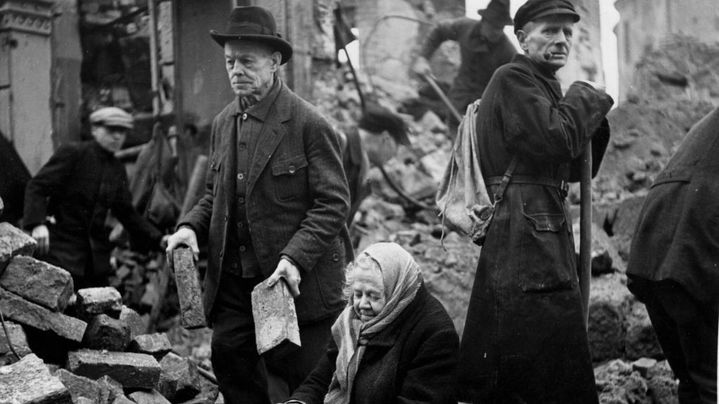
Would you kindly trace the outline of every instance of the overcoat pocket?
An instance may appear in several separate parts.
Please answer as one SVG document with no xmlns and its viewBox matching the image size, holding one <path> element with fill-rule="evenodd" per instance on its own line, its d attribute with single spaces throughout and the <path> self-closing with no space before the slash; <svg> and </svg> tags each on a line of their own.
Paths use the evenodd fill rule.
<svg viewBox="0 0 719 404">
<path fill-rule="evenodd" d="M 528 293 L 544 293 L 562 290 L 571 289 L 576 280 L 576 259 L 571 235 L 568 230 L 569 224 L 562 205 L 562 201 L 549 192 L 538 191 L 527 194 L 523 191 L 523 199 L 524 203 L 522 208 L 523 224 L 521 250 L 522 262 L 519 283 L 522 290 Z"/>
</svg>

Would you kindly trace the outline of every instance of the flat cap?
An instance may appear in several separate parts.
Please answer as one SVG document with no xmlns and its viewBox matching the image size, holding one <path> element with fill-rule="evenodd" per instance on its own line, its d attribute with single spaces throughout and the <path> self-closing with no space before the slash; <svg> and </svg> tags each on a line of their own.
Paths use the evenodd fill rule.
<svg viewBox="0 0 719 404">
<path fill-rule="evenodd" d="M 115 107 L 103 107 L 93 112 L 89 118 L 91 124 L 108 126 L 123 127 L 131 130 L 134 126 L 133 122 L 134 122 L 132 115 L 131 115 L 122 109 Z"/>
<path fill-rule="evenodd" d="M 520 7 L 516 13 L 514 19 L 514 29 L 515 33 L 523 28 L 528 22 L 536 20 L 540 18 L 552 15 L 566 15 L 572 17 L 574 22 L 580 21 L 580 16 L 576 11 L 573 4 L 568 0 L 528 0 L 525 4 Z"/>
</svg>

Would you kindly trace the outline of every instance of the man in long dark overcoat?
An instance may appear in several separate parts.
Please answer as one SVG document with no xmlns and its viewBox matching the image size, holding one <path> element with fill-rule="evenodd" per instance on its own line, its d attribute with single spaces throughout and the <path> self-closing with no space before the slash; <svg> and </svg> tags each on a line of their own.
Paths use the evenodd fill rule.
<svg viewBox="0 0 719 404">
<path fill-rule="evenodd" d="M 110 232 L 105 223 L 109 211 L 125 226 L 137 246 L 150 247 L 159 250 L 162 234 L 136 211 L 133 205 L 124 166 L 113 154 L 121 148 L 129 130 L 133 129 L 133 119 L 130 114 L 116 107 L 106 107 L 93 112 L 89 118 L 94 140 L 68 144 L 60 146 L 50 159 L 29 182 L 26 187 L 23 225 L 38 242 L 37 254 L 44 260 L 68 270 L 73 276 L 75 288 L 107 286 L 107 277 L 111 274 L 110 256 L 113 246 L 108 237 Z"/>
<path fill-rule="evenodd" d="M 289 90 L 278 76 L 278 70 L 292 55 L 292 46 L 278 35 L 273 16 L 262 7 L 238 7 L 231 12 L 225 32 L 210 31 L 213 39 L 223 47 L 226 67 L 232 89 L 237 97 L 215 117 L 212 127 L 208 175 L 205 194 L 196 205 L 179 223 L 177 232 L 168 239 L 168 253 L 179 244 L 186 244 L 197 252 L 197 237 L 208 239 L 208 267 L 204 282 L 204 305 L 207 318 L 213 329 L 211 361 L 226 403 L 236 404 L 268 403 L 266 368 L 286 381 L 290 392 L 300 384 L 324 352 L 335 317 L 344 306 L 342 291 L 346 261 L 345 244 L 349 240 L 345 222 L 349 207 L 349 192 L 342 166 L 339 138 L 330 125 L 313 107 Z M 301 349 L 281 358 L 269 351 L 261 360 L 257 353 L 251 303 L 251 290 L 268 277 L 270 283 L 284 279 L 294 296 L 300 329 Z"/>
<path fill-rule="evenodd" d="M 679 402 L 684 403 L 717 403 L 717 331 L 719 319 L 719 165 L 716 161 L 719 149 L 719 107 L 693 127 L 665 168 L 656 178 L 646 198 L 634 235 L 627 271 L 629 289 L 645 304 L 662 349 L 679 381 Z"/>
<path fill-rule="evenodd" d="M 578 180 L 577 162 L 587 143 L 592 141 L 597 163 L 605 150 L 609 135 L 605 117 L 614 101 L 598 85 L 587 82 L 574 82 L 563 96 L 555 72 L 567 63 L 573 26 L 580 18 L 569 0 L 529 0 L 515 15 L 515 33 L 524 52 L 496 71 L 483 96 L 477 119 L 481 168 L 491 195 L 496 192 L 511 164 L 515 166 L 503 195 L 495 195 L 496 210 L 480 255 L 461 344 L 458 376 L 459 400 L 477 403 L 597 403 L 597 396 L 582 309 L 571 223 L 566 202 L 566 182 Z"/>
</svg>

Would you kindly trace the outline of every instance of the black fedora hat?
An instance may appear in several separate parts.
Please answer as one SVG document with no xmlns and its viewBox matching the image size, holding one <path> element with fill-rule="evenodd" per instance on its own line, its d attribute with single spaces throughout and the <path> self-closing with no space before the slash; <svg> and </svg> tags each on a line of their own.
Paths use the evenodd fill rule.
<svg viewBox="0 0 719 404">
<path fill-rule="evenodd" d="M 478 10 L 478 14 L 482 16 L 484 20 L 492 21 L 494 23 L 501 26 L 512 25 L 513 23 L 510 13 L 509 0 L 491 0 L 487 7 L 488 8 Z"/>
<path fill-rule="evenodd" d="M 219 32 L 215 30 L 210 30 L 210 35 L 219 45 L 224 47 L 225 42 L 229 40 L 248 40 L 260 42 L 267 44 L 277 51 L 281 53 L 282 57 L 281 65 L 285 63 L 291 58 L 293 51 L 291 44 L 282 38 L 277 31 L 275 21 L 273 15 L 267 10 L 261 7 L 253 6 L 248 6 L 244 7 L 237 7 L 232 10 L 224 32 Z"/>
</svg>

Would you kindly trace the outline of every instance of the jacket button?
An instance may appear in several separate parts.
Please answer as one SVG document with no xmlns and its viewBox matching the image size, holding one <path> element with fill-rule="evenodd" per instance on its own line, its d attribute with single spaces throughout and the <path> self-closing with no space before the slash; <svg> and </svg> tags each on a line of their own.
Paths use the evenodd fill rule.
<svg viewBox="0 0 719 404">
<path fill-rule="evenodd" d="M 243 121 L 247 119 L 248 116 L 247 113 L 243 113 L 242 115 L 242 119 Z"/>
<path fill-rule="evenodd" d="M 334 262 L 338 262 L 339 260 L 339 255 L 337 253 L 333 253 L 332 255 L 332 259 Z"/>
<path fill-rule="evenodd" d="M 222 249 L 219 254 L 219 257 L 222 258 L 223 258 L 224 252 Z"/>
<path fill-rule="evenodd" d="M 224 222 L 227 222 L 228 220 L 228 215 L 224 215 Z"/>
<path fill-rule="evenodd" d="M 289 172 L 290 174 L 294 174 L 296 170 L 295 166 L 294 165 L 290 165 L 289 168 Z"/>
<path fill-rule="evenodd" d="M 243 197 L 238 197 L 237 201 L 238 201 L 239 204 L 244 204 L 245 202 L 245 198 Z"/>
<path fill-rule="evenodd" d="M 241 181 L 244 179 L 244 173 L 238 173 L 237 175 L 237 179 Z"/>
<path fill-rule="evenodd" d="M 239 247 L 239 251 L 241 252 L 245 252 L 246 251 L 246 247 L 243 245 Z"/>
</svg>

